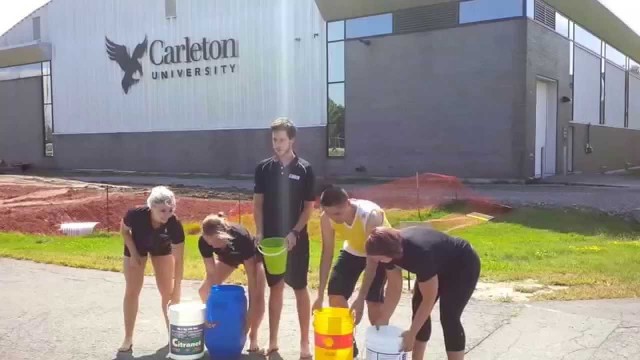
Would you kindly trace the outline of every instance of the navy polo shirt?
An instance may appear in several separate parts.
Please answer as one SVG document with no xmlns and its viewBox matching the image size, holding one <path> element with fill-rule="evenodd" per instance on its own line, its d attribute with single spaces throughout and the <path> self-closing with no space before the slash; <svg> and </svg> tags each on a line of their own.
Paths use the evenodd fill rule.
<svg viewBox="0 0 640 360">
<path fill-rule="evenodd" d="M 310 163 L 296 156 L 286 167 L 275 158 L 266 159 L 260 162 L 255 169 L 255 180 L 254 193 L 264 195 L 263 210 L 263 237 L 279 236 L 284 237 L 293 229 L 303 211 L 305 202 L 315 201 L 314 191 L 315 177 Z M 306 226 L 301 232 L 301 235 L 306 235 Z"/>
</svg>

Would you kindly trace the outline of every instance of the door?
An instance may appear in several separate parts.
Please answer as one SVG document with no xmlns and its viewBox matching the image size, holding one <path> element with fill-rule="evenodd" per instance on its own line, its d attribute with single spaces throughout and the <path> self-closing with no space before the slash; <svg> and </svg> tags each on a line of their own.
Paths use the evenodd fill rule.
<svg viewBox="0 0 640 360">
<path fill-rule="evenodd" d="M 541 79 L 538 79 L 536 90 L 536 118 L 535 141 L 535 177 L 539 178 L 556 174 L 556 136 L 557 128 L 556 124 L 557 110 L 557 87 L 555 82 Z"/>
</svg>

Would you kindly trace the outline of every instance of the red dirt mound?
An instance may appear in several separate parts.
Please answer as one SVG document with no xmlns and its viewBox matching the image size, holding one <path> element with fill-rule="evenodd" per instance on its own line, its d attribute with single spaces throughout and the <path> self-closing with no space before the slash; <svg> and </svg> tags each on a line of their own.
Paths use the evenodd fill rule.
<svg viewBox="0 0 640 360">
<path fill-rule="evenodd" d="M 101 230 L 117 230 L 122 217 L 127 210 L 133 207 L 145 205 L 146 195 L 141 192 L 120 192 L 110 193 L 108 198 L 105 190 L 71 188 L 66 191 L 60 191 L 61 187 L 50 187 L 7 185 L 0 185 L 0 231 L 7 232 L 15 232 L 49 234 L 59 234 L 59 224 L 66 222 L 75 222 L 94 221 L 100 223 L 97 228 Z M 196 199 L 187 197 L 178 197 L 177 216 L 185 222 L 200 222 L 206 215 L 223 211 L 229 213 L 233 208 L 237 208 L 237 201 Z"/>
</svg>

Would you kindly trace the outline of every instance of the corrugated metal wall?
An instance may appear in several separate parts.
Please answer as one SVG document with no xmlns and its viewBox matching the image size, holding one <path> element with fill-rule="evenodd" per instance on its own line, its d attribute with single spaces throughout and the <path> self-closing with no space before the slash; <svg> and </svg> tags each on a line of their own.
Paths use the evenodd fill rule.
<svg viewBox="0 0 640 360">
<path fill-rule="evenodd" d="M 300 126 L 323 126 L 326 122 L 326 67 L 324 23 L 313 0 L 201 0 L 177 1 L 177 18 L 167 19 L 165 15 L 164 0 L 99 0 L 92 1 L 70 0 L 53 0 L 47 8 L 48 20 L 42 20 L 43 41 L 51 41 L 53 48 L 52 66 L 55 128 L 56 133 L 63 134 L 266 128 L 276 116 L 289 116 Z M 239 57 L 188 63 L 177 64 L 155 66 L 148 53 L 140 60 L 144 73 L 140 81 L 125 94 L 121 85 L 124 73 L 118 64 L 107 57 L 105 36 L 117 44 L 125 45 L 131 54 L 136 46 L 147 37 L 150 50 L 153 40 L 162 40 L 167 45 L 182 45 L 189 36 L 192 43 L 233 38 L 238 42 Z M 154 72 L 186 70 L 191 69 L 193 77 L 154 79 Z M 21 26 L 5 36 L 10 41 L 28 41 L 25 31 L 31 33 L 31 21 L 25 21 L 29 28 Z M 235 65 L 234 73 L 220 74 L 222 68 L 218 68 L 218 75 L 195 77 L 195 68 L 200 68 L 203 75 L 207 66 L 212 73 L 220 65 Z M 164 52 L 156 46 L 156 54 Z"/>
</svg>

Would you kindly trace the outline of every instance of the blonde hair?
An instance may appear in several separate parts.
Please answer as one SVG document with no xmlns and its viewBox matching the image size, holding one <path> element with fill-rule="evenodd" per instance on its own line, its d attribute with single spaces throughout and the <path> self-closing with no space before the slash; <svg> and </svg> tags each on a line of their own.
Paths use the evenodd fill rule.
<svg viewBox="0 0 640 360">
<path fill-rule="evenodd" d="M 201 229 L 202 227 L 202 234 L 208 236 L 217 236 L 221 238 L 229 239 L 232 237 L 228 233 L 230 226 L 226 220 L 225 214 L 222 211 L 217 214 L 208 215 L 202 222 Z"/>
<path fill-rule="evenodd" d="M 270 128 L 272 132 L 277 131 L 285 131 L 287 135 L 290 140 L 295 138 L 297 133 L 297 129 L 292 121 L 285 117 L 281 117 L 274 120 L 271 125 Z"/>
<path fill-rule="evenodd" d="M 174 193 L 168 188 L 164 186 L 159 186 L 152 188 L 151 192 L 147 199 L 147 206 L 151 208 L 155 205 L 166 205 L 175 208 L 176 206 L 176 201 Z"/>
</svg>

